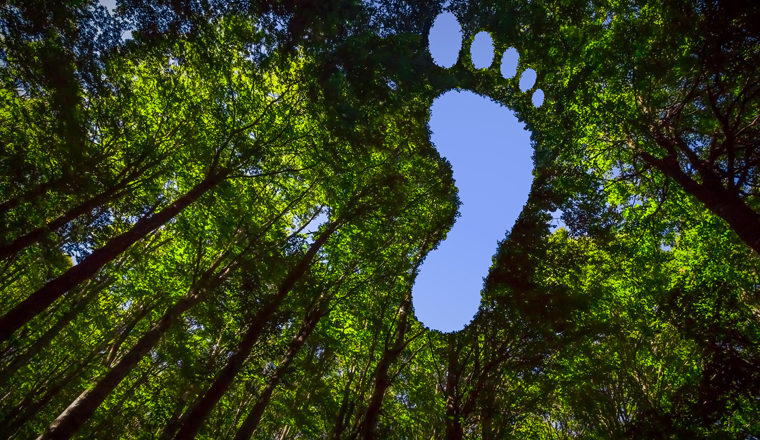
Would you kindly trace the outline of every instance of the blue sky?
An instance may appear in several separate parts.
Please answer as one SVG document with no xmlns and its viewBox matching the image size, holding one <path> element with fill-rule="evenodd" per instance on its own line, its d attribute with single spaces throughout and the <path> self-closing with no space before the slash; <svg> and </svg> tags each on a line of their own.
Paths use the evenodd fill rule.
<svg viewBox="0 0 760 440">
<path fill-rule="evenodd" d="M 427 258 L 421 267 L 413 291 L 413 304 L 416 316 L 429 328 L 446 332 L 461 330 L 473 318 L 478 308 L 483 280 L 487 273 L 498 243 L 511 228 L 526 202 L 532 180 L 532 168 L 530 135 L 509 109 L 502 107 L 486 98 L 466 91 L 452 91 L 438 98 L 433 104 L 431 117 L 432 141 L 442 156 L 448 159 L 452 166 L 461 201 L 460 216 L 447 238 Z M 430 35 L 430 50 L 436 63 L 444 67 L 451 67 L 456 61 L 462 43 L 461 30 L 453 15 L 443 14 L 437 18 Z M 494 54 L 491 37 L 485 33 L 477 34 L 472 47 L 472 57 L 475 68 L 486 68 L 492 64 Z M 509 77 L 514 76 L 518 65 L 518 53 L 513 49 L 507 51 L 500 63 L 503 74 Z M 313 232 L 327 218 L 321 214 L 305 232 Z M 521 78 L 520 89 L 527 90 L 535 79 L 535 73 L 526 72 L 533 77 L 524 88 L 525 78 Z M 102 4 L 112 10 L 117 0 L 101 0 Z"/>
<path fill-rule="evenodd" d="M 533 177 L 532 149 L 530 145 L 530 134 L 508 108 L 500 106 L 489 99 L 466 91 L 451 91 L 440 97 L 433 104 L 431 118 L 432 141 L 440 154 L 448 159 L 452 166 L 461 202 L 460 216 L 444 242 L 426 258 L 413 289 L 413 304 L 417 318 L 429 328 L 446 332 L 461 330 L 476 314 L 481 297 L 480 292 L 498 243 L 512 227 L 527 200 Z M 450 14 L 436 20 L 430 35 L 431 54 L 436 62 L 443 67 L 454 65 L 461 43 L 459 26 Z M 473 61 L 476 68 L 490 66 L 493 56 L 492 40 L 484 34 L 476 37 L 473 47 Z M 509 65 L 517 64 L 517 52 L 511 51 Z"/>
</svg>

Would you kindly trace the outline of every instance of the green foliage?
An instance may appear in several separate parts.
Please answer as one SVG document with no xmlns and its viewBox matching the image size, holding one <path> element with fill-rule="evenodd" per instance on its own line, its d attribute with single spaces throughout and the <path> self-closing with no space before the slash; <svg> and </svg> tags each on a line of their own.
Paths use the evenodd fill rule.
<svg viewBox="0 0 760 440">
<path fill-rule="evenodd" d="M 173 439 L 244 346 L 245 335 L 257 329 L 256 339 L 223 393 L 211 405 L 196 439 L 234 439 L 259 407 L 252 438 L 386 439 L 752 438 L 759 437 L 760 348 L 758 249 L 751 232 L 757 211 L 757 80 L 756 5 L 740 10 L 713 2 L 575 1 L 453 2 L 450 7 L 462 21 L 466 42 L 459 63 L 447 72 L 432 65 L 420 35 L 442 6 L 436 2 L 150 2 L 122 1 L 114 18 L 93 1 L 7 2 L 0 5 L 0 313 L 7 315 L 37 291 L 73 273 L 127 235 L 142 231 L 135 241 L 71 286 L 0 344 L 0 431 L 8 438 Z M 432 99 L 452 87 L 468 88 L 513 108 L 533 133 L 535 180 L 526 208 L 495 253 L 477 316 L 456 335 L 430 331 L 414 317 L 410 293 L 420 261 L 444 239 L 459 206 L 450 169 L 430 144 L 427 122 Z M 496 69 L 472 69 L 468 47 L 476 32 L 485 29 L 493 35 L 498 57 L 508 46 L 520 49 L 521 66 L 536 69 L 547 102 L 539 109 Z M 567 225 L 552 232 L 549 222 L 558 209 Z M 135 27 L 134 39 L 122 43 L 118 37 L 127 24 Z M 142 230 L 141 226 L 181 205 L 174 214 Z M 95 402 L 88 414 L 82 402 Z"/>
</svg>

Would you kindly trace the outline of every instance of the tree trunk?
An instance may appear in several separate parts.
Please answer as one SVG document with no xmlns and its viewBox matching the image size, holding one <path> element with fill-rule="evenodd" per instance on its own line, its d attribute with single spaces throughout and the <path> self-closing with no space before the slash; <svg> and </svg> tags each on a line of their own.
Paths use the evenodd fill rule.
<svg viewBox="0 0 760 440">
<path fill-rule="evenodd" d="M 108 431 L 113 425 L 120 414 L 123 406 L 127 401 L 134 397 L 135 392 L 142 386 L 147 383 L 157 366 L 154 364 L 136 381 L 132 385 L 120 398 L 116 404 L 110 409 L 107 415 L 105 415 L 101 423 L 92 430 L 93 437 L 97 438 L 101 438 L 105 437 L 105 434 L 102 436 L 97 433 L 101 432 Z M 118 435 L 118 433 L 111 432 L 111 436 Z"/>
<path fill-rule="evenodd" d="M 197 184 L 188 192 L 158 213 L 152 216 L 142 218 L 128 231 L 111 239 L 102 247 L 96 250 L 79 263 L 58 277 L 50 281 L 19 304 L 0 319 L 0 342 L 4 342 L 16 331 L 52 304 L 65 293 L 86 279 L 90 277 L 137 241 L 144 238 L 152 231 L 168 222 L 207 192 L 223 181 L 227 172 L 209 174 L 206 178 Z"/>
<path fill-rule="evenodd" d="M 104 364 L 110 368 L 116 359 L 122 345 L 139 322 L 152 311 L 153 307 L 152 305 L 147 305 L 140 309 L 134 319 L 129 323 L 120 331 L 108 354 L 104 360 Z"/>
<path fill-rule="evenodd" d="M 194 390 L 192 389 L 185 391 L 175 406 L 172 416 L 164 427 L 157 440 L 171 440 L 171 438 L 174 433 L 183 419 L 181 417 L 183 414 L 184 410 L 191 395 L 194 394 Z"/>
<path fill-rule="evenodd" d="M 130 183 L 131 179 L 125 179 L 117 185 L 113 186 L 106 191 L 91 198 L 74 207 L 45 225 L 37 228 L 17 238 L 10 243 L 0 247 L 0 261 L 12 256 L 18 252 L 40 241 L 50 233 L 54 232 L 73 220 L 80 216 L 91 212 L 97 208 L 123 195 L 120 191 Z"/>
<path fill-rule="evenodd" d="M 61 177 L 61 178 L 50 180 L 43 183 L 31 190 L 0 203 L 0 214 L 7 212 L 23 203 L 28 202 L 44 194 L 51 189 L 57 187 L 67 184 L 70 180 L 65 177 Z"/>
<path fill-rule="evenodd" d="M 288 368 L 300 351 L 309 336 L 326 312 L 326 304 L 321 304 L 316 307 L 314 311 L 309 314 L 302 326 L 289 344 L 288 350 L 262 392 L 259 398 L 254 406 L 251 410 L 236 434 L 234 440 L 250 440 L 257 427 L 262 415 L 270 400 L 273 392 L 287 372 Z"/>
<path fill-rule="evenodd" d="M 169 329 L 176 319 L 193 306 L 205 299 L 207 293 L 223 281 L 230 268 L 225 269 L 211 281 L 212 276 L 222 256 L 204 274 L 200 281 L 186 296 L 170 307 L 153 327 L 145 334 L 139 340 L 93 388 L 86 390 L 59 415 L 36 440 L 63 440 L 71 438 L 76 432 L 92 415 L 98 407 L 140 361 L 156 344 Z"/>
<path fill-rule="evenodd" d="M 378 365 L 375 380 L 374 390 L 370 398 L 363 422 L 361 426 L 360 435 L 360 440 L 374 440 L 377 435 L 377 427 L 385 393 L 392 383 L 392 379 L 389 374 L 390 367 L 396 360 L 404 347 L 404 341 L 406 333 L 408 312 L 411 304 L 411 290 L 410 288 L 399 309 L 398 316 L 398 324 L 393 345 L 385 350 Z"/>
<path fill-rule="evenodd" d="M 451 333 L 449 337 L 448 362 L 446 385 L 446 440 L 463 440 L 463 432 L 459 412 L 459 398 L 457 389 L 458 377 L 458 356 L 456 338 L 455 333 Z"/>
<path fill-rule="evenodd" d="M 292 269 L 283 282 L 274 297 L 259 311 L 227 363 L 219 373 L 211 386 L 191 412 L 175 437 L 175 440 L 184 439 L 190 440 L 194 438 L 213 409 L 231 385 L 258 339 L 266 324 L 299 279 L 306 273 L 313 259 L 342 221 L 338 219 L 330 225 L 314 242 L 299 263 Z"/>
<path fill-rule="evenodd" d="M 56 383 L 51 386 L 40 399 L 30 405 L 21 405 L 15 409 L 11 414 L 8 414 L 0 427 L 0 432 L 7 433 L 14 433 L 35 416 L 60 392 L 71 382 L 75 379 L 79 378 L 93 360 L 97 358 L 98 352 L 96 350 L 74 370 L 66 375 Z M 24 409 L 24 412 L 17 419 L 16 415 Z"/>
<path fill-rule="evenodd" d="M 96 297 L 99 292 L 109 284 L 112 280 L 106 279 L 91 290 L 82 298 L 78 301 L 49 329 L 32 344 L 22 353 L 14 358 L 7 367 L 0 371 L 0 386 L 4 385 L 21 367 L 25 365 L 36 355 L 43 351 L 62 330 Z"/>
<path fill-rule="evenodd" d="M 692 195 L 704 205 L 707 209 L 727 222 L 731 229 L 752 249 L 760 255 L 760 215 L 746 204 L 738 195 L 730 191 L 723 186 L 719 178 L 711 173 L 699 173 L 703 183 L 698 183 L 685 173 L 678 162 L 671 156 L 661 159 L 647 153 L 640 153 L 645 162 L 653 166 L 680 185 L 686 192 Z M 663 144 L 666 140 L 658 138 L 658 143 Z"/>
<path fill-rule="evenodd" d="M 341 406 L 339 410 L 335 425 L 330 436 L 333 440 L 340 440 L 341 437 L 346 427 L 346 417 L 349 411 L 351 385 L 356 373 L 355 368 L 352 367 L 349 373 L 349 377 L 344 389 L 341 401 Z"/>
</svg>

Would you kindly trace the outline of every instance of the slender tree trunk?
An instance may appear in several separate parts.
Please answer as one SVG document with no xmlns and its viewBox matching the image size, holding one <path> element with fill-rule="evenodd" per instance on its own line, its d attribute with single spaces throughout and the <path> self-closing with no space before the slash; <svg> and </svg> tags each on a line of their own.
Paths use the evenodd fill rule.
<svg viewBox="0 0 760 440">
<path fill-rule="evenodd" d="M 198 392 L 198 382 L 192 381 L 176 406 L 171 417 L 162 430 L 160 435 L 159 440 L 171 440 L 177 431 L 185 421 L 187 416 L 192 410 L 197 403 L 196 399 Z M 210 371 L 214 370 L 215 358 L 223 351 L 222 340 L 225 328 L 221 330 L 220 336 L 216 344 L 209 357 L 205 370 Z M 186 412 L 187 402 L 192 402 L 189 409 Z"/>
<path fill-rule="evenodd" d="M 452 332 L 449 336 L 448 362 L 446 386 L 446 440 L 463 440 L 463 431 L 460 418 L 459 409 L 459 398 L 457 389 L 458 377 L 458 355 L 456 339 L 456 335 Z"/>
<path fill-rule="evenodd" d="M 149 381 L 157 366 L 154 364 L 136 381 L 132 385 L 120 398 L 116 404 L 111 408 L 109 410 L 107 415 L 105 415 L 101 423 L 92 430 L 93 436 L 101 432 L 106 431 L 111 428 L 121 412 L 121 409 L 126 402 L 131 399 L 139 388 Z M 118 436 L 118 433 L 111 433 L 111 439 L 114 435 Z M 94 438 L 101 438 L 106 436 L 99 436 Z"/>
<path fill-rule="evenodd" d="M 128 324 L 124 328 L 118 335 L 111 348 L 107 356 L 104 360 L 104 364 L 109 367 L 113 367 L 113 364 L 123 343 L 127 339 L 134 328 L 141 320 L 151 312 L 153 308 L 152 305 L 148 305 L 141 308 L 137 313 L 136 317 Z"/>
<path fill-rule="evenodd" d="M 130 230 L 109 240 L 106 245 L 96 250 L 79 263 L 68 270 L 58 277 L 50 281 L 19 304 L 0 319 L 0 342 L 4 342 L 16 331 L 52 304 L 65 293 L 86 279 L 90 277 L 137 241 L 142 239 L 155 229 L 165 224 L 225 179 L 227 172 L 209 174 L 206 178 L 197 184 L 188 192 L 158 213 L 154 215 L 140 219 Z"/>
<path fill-rule="evenodd" d="M 120 337 L 129 333 L 134 326 L 145 316 L 150 309 L 147 308 L 140 311 L 136 316 L 124 321 L 115 327 L 113 331 L 97 346 L 91 350 L 90 355 L 82 362 L 78 366 L 75 372 L 67 374 L 64 379 L 60 381 L 47 391 L 44 396 L 35 403 L 30 409 L 26 411 L 27 417 L 22 424 L 28 419 L 34 416 L 51 400 L 72 380 L 78 377 L 85 368 L 87 368 L 94 359 L 101 357 L 103 352 L 114 337 Z M 22 402 L 13 415 L 8 415 L 5 420 L 10 421 L 15 414 L 24 409 L 23 406 L 26 406 Z M 39 390 L 32 390 L 31 397 L 39 393 Z M 4 431 L 2 423 L 0 425 L 0 432 Z M 24 399 L 29 403 L 30 399 Z"/>
<path fill-rule="evenodd" d="M 351 386 L 356 373 L 355 369 L 353 367 L 349 373 L 349 377 L 344 389 L 341 401 L 341 406 L 339 410 L 335 425 L 330 436 L 333 440 L 339 440 L 346 428 L 346 417 L 349 411 L 349 405 Z"/>
<path fill-rule="evenodd" d="M 10 257 L 22 250 L 40 241 L 50 233 L 56 231 L 78 217 L 91 212 L 97 208 L 123 195 L 120 191 L 124 189 L 130 182 L 130 179 L 125 179 L 117 185 L 113 186 L 106 191 L 87 200 L 76 206 L 45 225 L 37 228 L 17 238 L 7 245 L 0 246 L 0 260 Z"/>
<path fill-rule="evenodd" d="M 407 321 L 408 313 L 411 303 L 411 290 L 410 288 L 399 309 L 398 316 L 398 324 L 393 345 L 385 350 L 378 365 L 375 380 L 374 390 L 370 398 L 368 406 L 360 432 L 360 438 L 363 440 L 374 440 L 377 435 L 377 427 L 384 397 L 387 390 L 391 385 L 393 380 L 389 373 L 391 365 L 395 362 L 404 347 L 404 343 L 407 327 Z"/>
<path fill-rule="evenodd" d="M 53 381 L 63 375 L 65 380 L 65 374 L 68 369 L 66 365 L 71 361 L 70 357 L 64 355 L 57 363 L 42 379 L 34 382 L 17 405 L 10 410 L 5 412 L 3 420 L 0 423 L 0 432 L 6 432 L 9 425 L 13 420 L 17 418 L 19 414 L 26 410 L 35 402 L 35 398 L 46 390 L 56 387 L 56 384 L 61 383 L 61 379 L 57 382 Z M 9 392 L 3 396 L 3 401 L 10 396 L 12 392 Z M 80 368 L 84 368 L 88 363 L 89 359 L 80 365 Z"/>
<path fill-rule="evenodd" d="M 481 373 L 485 375 L 483 381 L 483 406 L 481 412 L 482 440 L 496 440 L 493 428 L 493 418 L 496 413 L 495 402 L 495 375 L 489 370 L 485 370 Z M 489 340 L 486 336 L 484 339 L 484 358 L 490 363 L 493 357 L 492 350 Z M 503 353 L 503 349 L 498 351 Z M 501 354 L 497 352 L 497 356 Z"/>
<path fill-rule="evenodd" d="M 222 282 L 228 271 L 229 267 L 210 281 L 219 259 L 204 274 L 200 281 L 186 296 L 170 307 L 153 327 L 141 337 L 138 341 L 96 385 L 90 389 L 86 390 L 59 415 L 36 440 L 62 440 L 71 438 L 76 432 L 92 415 L 98 407 L 140 361 L 156 344 L 176 320 L 186 311 L 203 300 L 208 292 Z"/>
<path fill-rule="evenodd" d="M 259 311 L 234 352 L 216 378 L 211 386 L 191 412 L 175 437 L 175 440 L 184 439 L 193 439 L 215 406 L 225 393 L 244 364 L 265 326 L 285 298 L 308 269 L 313 259 L 324 244 L 343 221 L 339 219 L 329 225 L 326 229 L 312 244 L 307 252 L 301 260 L 289 273 L 272 299 Z"/>
<path fill-rule="evenodd" d="M 187 403 L 194 391 L 192 389 L 185 391 L 175 406 L 172 416 L 164 427 L 158 439 L 161 440 L 171 440 L 172 436 L 176 431 L 182 420 L 181 416 L 182 416 Z"/>
<path fill-rule="evenodd" d="M 82 298 L 78 301 L 49 329 L 22 353 L 14 358 L 0 373 L 0 386 L 4 385 L 21 367 L 25 365 L 36 355 L 43 351 L 58 334 L 91 302 L 104 287 L 110 284 L 111 280 L 107 279 L 96 286 L 92 289 Z"/>
<path fill-rule="evenodd" d="M 63 177 L 42 183 L 33 189 L 6 201 L 0 203 L 0 213 L 6 212 L 16 207 L 21 204 L 32 200 L 42 195 L 52 188 L 68 183 L 67 177 Z"/>
<path fill-rule="evenodd" d="M 12 414 L 7 415 L 6 419 L 0 427 L 0 432 L 7 433 L 15 432 L 23 426 L 27 422 L 37 415 L 41 410 L 71 382 L 75 379 L 79 378 L 84 371 L 97 356 L 99 352 L 95 351 L 74 370 L 70 373 L 66 374 L 63 378 L 51 386 L 40 399 L 28 406 L 25 405 L 17 407 Z M 24 413 L 16 418 L 16 414 L 20 413 L 23 409 Z"/>
<path fill-rule="evenodd" d="M 309 336 L 316 326 L 321 318 L 326 312 L 326 304 L 316 307 L 316 309 L 308 315 L 298 332 L 291 341 L 285 355 L 281 360 L 276 370 L 261 393 L 256 403 L 249 413 L 235 436 L 234 440 L 250 440 L 257 427 L 262 415 L 270 400 L 274 390 L 278 385 L 281 379 L 287 374 L 287 370 L 297 355 Z"/>
<path fill-rule="evenodd" d="M 277 438 L 277 440 L 284 440 L 286 437 L 290 429 L 290 426 L 286 426 L 282 428 Z"/>
<path fill-rule="evenodd" d="M 760 254 L 760 214 L 751 208 L 736 194 L 725 188 L 718 177 L 710 172 L 700 173 L 702 183 L 696 182 L 682 170 L 676 159 L 671 156 L 661 159 L 647 153 L 640 153 L 644 161 L 658 169 L 681 186 L 686 192 L 692 195 L 713 213 L 723 219 L 746 244 L 757 253 Z M 667 140 L 658 137 L 658 143 L 664 146 Z"/>
</svg>

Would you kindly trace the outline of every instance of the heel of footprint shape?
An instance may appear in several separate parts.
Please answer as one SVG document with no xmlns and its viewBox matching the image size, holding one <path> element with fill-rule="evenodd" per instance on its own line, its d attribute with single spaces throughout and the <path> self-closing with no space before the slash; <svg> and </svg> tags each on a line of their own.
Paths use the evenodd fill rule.
<svg viewBox="0 0 760 440">
<path fill-rule="evenodd" d="M 450 68 L 456 64 L 462 42 L 462 36 L 461 27 L 453 14 L 446 12 L 437 17 L 430 31 L 430 51 L 434 61 L 439 67 Z M 544 100 L 544 91 L 535 88 L 537 73 L 532 68 L 526 68 L 521 72 L 517 72 L 520 66 L 518 51 L 514 48 L 510 47 L 503 53 L 500 65 L 501 74 L 506 79 L 512 79 L 520 73 L 519 82 L 519 88 L 522 93 L 532 93 L 532 101 L 535 107 L 540 107 Z M 473 66 L 477 69 L 485 69 L 491 67 L 494 51 L 492 37 L 486 32 L 482 31 L 476 34 L 470 49 Z"/>
</svg>

